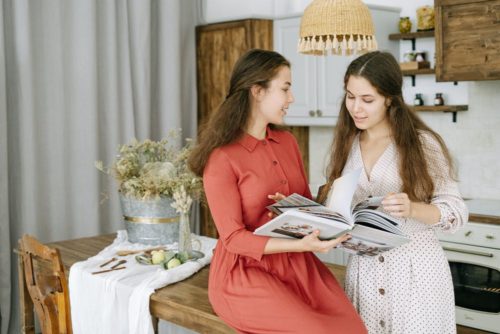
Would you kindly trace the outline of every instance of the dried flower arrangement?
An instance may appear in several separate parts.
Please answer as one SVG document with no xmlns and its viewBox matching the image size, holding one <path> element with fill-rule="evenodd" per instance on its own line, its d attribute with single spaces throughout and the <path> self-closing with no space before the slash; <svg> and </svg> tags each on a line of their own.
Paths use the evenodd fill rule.
<svg viewBox="0 0 500 334">
<path fill-rule="evenodd" d="M 96 168 L 107 174 L 111 175 L 118 181 L 119 191 L 123 196 L 144 200 L 149 200 L 161 197 L 173 197 L 184 209 L 189 210 L 187 203 L 182 206 L 180 202 L 181 197 L 185 200 L 189 199 L 189 205 L 192 199 L 196 199 L 200 197 L 202 190 L 202 180 L 190 171 L 187 165 L 187 159 L 192 147 L 192 142 L 188 139 L 187 144 L 179 148 L 173 143 L 179 136 L 180 130 L 170 131 L 167 137 L 159 141 L 152 141 L 148 139 L 140 142 L 134 139 L 130 144 L 120 146 L 118 155 L 110 168 L 104 167 L 103 161 L 95 161 Z"/>
</svg>

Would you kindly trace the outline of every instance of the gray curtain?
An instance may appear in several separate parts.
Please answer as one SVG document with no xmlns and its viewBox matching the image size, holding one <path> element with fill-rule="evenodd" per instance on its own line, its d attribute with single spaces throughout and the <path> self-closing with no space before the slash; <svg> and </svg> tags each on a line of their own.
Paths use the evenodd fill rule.
<svg viewBox="0 0 500 334">
<path fill-rule="evenodd" d="M 198 21 L 198 0 L 0 0 L 0 271 L 0 299 L 1 333 L 19 333 L 19 326 L 16 259 L 12 251 L 22 233 L 30 233 L 45 242 L 110 233 L 122 228 L 114 182 L 94 168 L 95 159 L 111 163 L 119 145 L 133 139 L 161 139 L 170 129 L 184 127 L 184 136 L 194 136 L 196 116 L 195 53 L 195 27 Z M 102 197 L 110 197 L 103 204 Z"/>
<path fill-rule="evenodd" d="M 11 268 L 10 264 L 11 252 L 9 225 L 8 186 L 8 166 L 7 162 L 8 158 L 7 137 L 7 114 L 6 91 L 5 60 L 4 39 L 4 35 L 3 6 L 0 6 L 0 329 L 1 333 L 6 333 L 9 322 L 10 312 L 11 285 L 10 281 L 11 275 Z"/>
</svg>

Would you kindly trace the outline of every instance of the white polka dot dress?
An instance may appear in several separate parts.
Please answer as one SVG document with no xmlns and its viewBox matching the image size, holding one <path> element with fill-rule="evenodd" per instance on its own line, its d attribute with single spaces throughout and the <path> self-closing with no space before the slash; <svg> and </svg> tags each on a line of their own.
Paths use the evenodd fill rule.
<svg viewBox="0 0 500 334">
<path fill-rule="evenodd" d="M 467 209 L 460 195 L 456 182 L 447 177 L 448 165 L 437 142 L 430 134 L 422 133 L 421 137 L 429 164 L 429 171 L 435 182 L 435 192 L 431 202 L 441 210 L 441 221 L 434 225 L 427 225 L 416 220 L 406 219 L 402 222 L 402 229 L 411 238 L 411 242 L 375 257 L 362 257 L 353 255 L 348 262 L 345 291 L 361 316 L 370 333 L 444 334 L 449 333 L 456 333 L 453 286 L 449 266 L 444 253 L 435 234 L 438 229 L 453 232 L 467 221 L 468 214 Z M 393 142 L 381 156 L 373 168 L 369 179 L 363 171 L 353 202 L 355 204 L 370 196 L 384 196 L 391 192 L 397 193 L 402 191 L 402 183 L 398 171 L 399 154 Z M 355 140 L 343 173 L 364 167 L 361 155 L 358 136 Z"/>
</svg>

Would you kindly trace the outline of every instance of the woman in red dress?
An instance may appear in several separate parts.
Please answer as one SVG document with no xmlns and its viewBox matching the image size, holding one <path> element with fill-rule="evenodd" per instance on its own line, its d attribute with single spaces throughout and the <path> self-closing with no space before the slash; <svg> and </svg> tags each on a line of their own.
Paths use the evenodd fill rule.
<svg viewBox="0 0 500 334">
<path fill-rule="evenodd" d="M 292 101 L 290 63 L 277 52 L 254 49 L 248 52 L 235 64 L 227 97 L 202 131 L 189 161 L 192 171 L 202 176 L 208 203 L 220 237 L 218 241 L 210 268 L 209 285 L 209 298 L 215 312 L 228 324 L 241 333 L 357 333 L 367 333 L 363 323 L 334 277 L 312 252 L 326 252 L 341 242 L 347 240 L 348 236 L 329 241 L 319 241 L 316 231 L 302 239 L 288 239 L 257 236 L 251 232 L 269 220 L 267 206 L 274 202 L 271 194 L 280 193 L 286 195 L 297 193 L 310 198 L 311 196 L 297 143 L 289 132 L 277 129 L 274 125 L 281 125 L 287 109 Z"/>
</svg>

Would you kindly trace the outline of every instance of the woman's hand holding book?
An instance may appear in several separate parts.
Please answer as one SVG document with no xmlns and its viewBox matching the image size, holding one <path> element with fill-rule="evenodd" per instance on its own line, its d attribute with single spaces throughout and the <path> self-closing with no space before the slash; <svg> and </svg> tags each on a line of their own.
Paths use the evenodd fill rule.
<svg viewBox="0 0 500 334">
<path fill-rule="evenodd" d="M 329 252 L 332 248 L 336 248 L 338 246 L 343 242 L 348 240 L 352 237 L 348 234 L 345 234 L 335 239 L 329 240 L 327 241 L 323 241 L 318 238 L 320 233 L 319 229 L 314 231 L 308 235 L 297 241 L 302 244 L 301 248 L 305 251 L 317 252 L 321 253 L 325 253 Z"/>
</svg>

